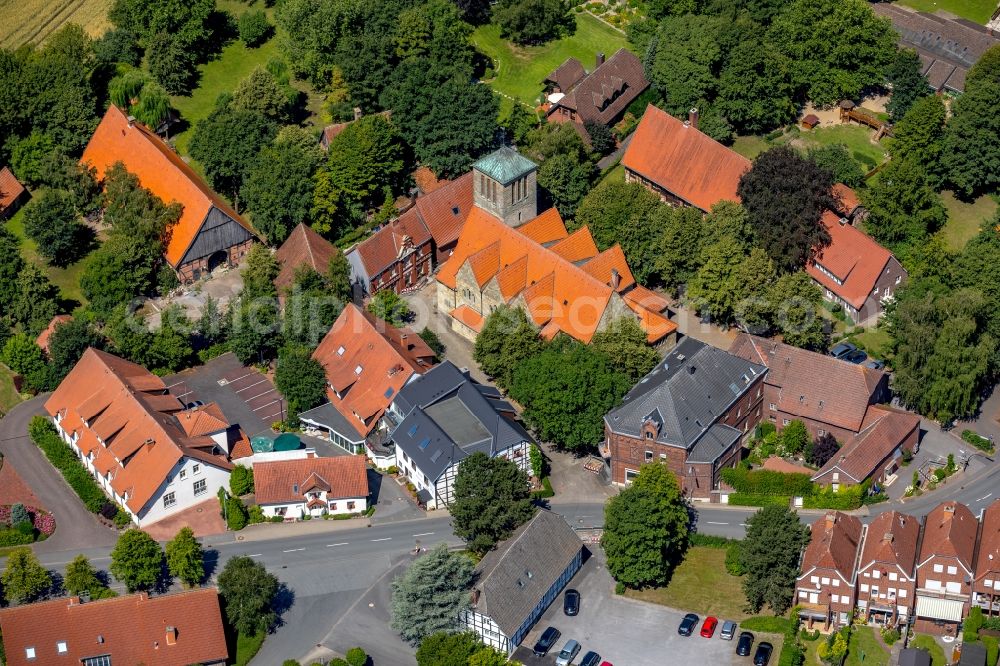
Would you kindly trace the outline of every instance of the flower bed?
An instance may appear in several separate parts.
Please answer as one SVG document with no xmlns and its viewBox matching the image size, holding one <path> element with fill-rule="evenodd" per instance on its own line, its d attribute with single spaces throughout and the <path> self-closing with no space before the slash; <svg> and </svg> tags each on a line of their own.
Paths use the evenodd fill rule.
<svg viewBox="0 0 1000 666">
<path fill-rule="evenodd" d="M 26 545 L 47 539 L 55 530 L 56 526 L 55 520 L 51 513 L 32 506 L 25 506 L 30 520 L 30 527 L 20 527 L 11 524 L 12 505 L 0 505 L 0 547 Z"/>
</svg>

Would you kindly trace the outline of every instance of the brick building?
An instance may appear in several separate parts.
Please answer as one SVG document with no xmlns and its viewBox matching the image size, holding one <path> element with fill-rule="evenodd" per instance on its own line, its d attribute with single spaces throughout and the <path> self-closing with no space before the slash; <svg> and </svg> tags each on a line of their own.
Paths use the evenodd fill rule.
<svg viewBox="0 0 1000 666">
<path fill-rule="evenodd" d="M 857 606 L 864 619 L 883 625 L 892 626 L 906 623 L 911 615 L 915 601 L 916 587 L 915 569 L 920 532 L 920 523 L 917 518 L 895 511 L 880 513 L 870 524 L 864 526 L 863 543 L 857 574 Z"/>
<path fill-rule="evenodd" d="M 685 493 L 698 501 L 718 501 L 721 469 L 736 466 L 740 458 L 742 443 L 761 418 L 762 390 L 766 367 L 745 360 L 691 338 L 685 338 L 645 377 L 624 397 L 623 404 L 605 415 L 605 440 L 600 447 L 602 455 L 610 462 L 612 481 L 618 484 L 629 484 L 642 464 L 658 461 L 665 463 L 677 476 Z"/>
<path fill-rule="evenodd" d="M 986 615 L 992 616 L 1000 614 L 1000 498 L 985 509 L 981 517 L 981 530 L 979 546 L 977 551 L 975 580 L 973 587 L 973 603 L 981 607 Z"/>
<path fill-rule="evenodd" d="M 916 616 L 915 631 L 956 636 L 961 622 L 969 610 L 974 572 L 973 567 L 977 538 L 978 522 L 967 506 L 950 500 L 939 505 L 925 517 L 923 536 L 917 564 Z"/>
<path fill-rule="evenodd" d="M 862 526 L 857 517 L 840 512 L 830 512 L 811 525 L 811 539 L 802 556 L 801 572 L 796 581 L 796 603 L 801 618 L 811 627 L 814 622 L 819 622 L 823 627 L 848 625 L 855 606 L 855 564 L 861 541 Z"/>
</svg>

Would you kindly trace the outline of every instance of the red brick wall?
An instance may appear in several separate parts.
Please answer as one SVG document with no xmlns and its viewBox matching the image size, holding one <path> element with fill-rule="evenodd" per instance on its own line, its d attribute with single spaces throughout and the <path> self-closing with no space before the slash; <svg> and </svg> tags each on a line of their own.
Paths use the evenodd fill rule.
<svg viewBox="0 0 1000 666">
<path fill-rule="evenodd" d="M 433 254 L 430 240 L 429 241 L 419 247 L 415 254 L 404 257 L 403 261 L 397 262 L 386 268 L 383 272 L 371 277 L 370 290 L 371 294 L 388 289 L 400 293 L 418 283 L 421 277 L 430 275 L 432 268 L 431 262 Z M 411 257 L 413 261 L 412 265 L 409 269 L 403 270 L 406 263 Z M 407 285 L 406 277 L 410 277 Z"/>
<path fill-rule="evenodd" d="M 201 258 L 197 260 L 183 264 L 176 269 L 179 280 L 183 283 L 190 283 L 201 277 L 205 277 L 208 268 L 210 256 Z M 236 266 L 249 250 L 254 242 L 253 238 L 227 249 L 229 266 Z"/>
</svg>

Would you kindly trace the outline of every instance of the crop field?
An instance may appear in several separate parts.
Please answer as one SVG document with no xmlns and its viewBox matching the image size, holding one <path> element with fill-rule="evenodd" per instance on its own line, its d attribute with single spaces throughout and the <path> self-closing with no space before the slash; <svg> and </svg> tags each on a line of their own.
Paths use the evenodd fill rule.
<svg viewBox="0 0 1000 666">
<path fill-rule="evenodd" d="M 108 28 L 107 12 L 113 0 L 0 0 L 0 17 L 4 18 L 0 26 L 0 47 L 13 49 L 27 43 L 40 43 L 64 25 L 71 22 L 81 25 L 87 33 L 94 37 L 100 36 Z"/>
</svg>

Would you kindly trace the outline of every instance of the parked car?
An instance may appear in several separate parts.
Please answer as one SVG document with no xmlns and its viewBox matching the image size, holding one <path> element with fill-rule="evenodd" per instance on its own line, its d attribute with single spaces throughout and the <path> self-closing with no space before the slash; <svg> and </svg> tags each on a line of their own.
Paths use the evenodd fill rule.
<svg viewBox="0 0 1000 666">
<path fill-rule="evenodd" d="M 713 616 L 707 616 L 704 621 L 700 633 L 701 637 L 710 638 L 714 635 L 718 622 L 717 618 Z"/>
<path fill-rule="evenodd" d="M 734 638 L 737 627 L 737 623 L 728 620 L 723 622 L 722 628 L 720 632 L 720 638 L 724 640 L 731 640 Z"/>
<path fill-rule="evenodd" d="M 598 666 L 601 659 L 599 654 L 592 651 L 588 651 L 584 656 L 580 662 L 580 666 Z"/>
<path fill-rule="evenodd" d="M 534 655 L 538 657 L 544 657 L 555 644 L 561 635 L 560 631 L 555 628 L 550 626 L 543 632 L 533 649 Z"/>
<path fill-rule="evenodd" d="M 556 666 L 569 666 L 581 650 L 581 645 L 575 640 L 571 639 L 566 642 L 556 659 Z"/>
<path fill-rule="evenodd" d="M 603 661 L 600 666 L 612 666 L 614 665 L 610 663 L 612 662 L 604 661 Z"/>
<path fill-rule="evenodd" d="M 678 634 L 686 637 L 691 635 L 699 620 L 699 616 L 693 613 L 689 613 L 684 616 L 678 628 Z"/>
<path fill-rule="evenodd" d="M 849 353 L 857 350 L 856 346 L 850 343 L 839 343 L 832 348 L 829 353 L 832 356 L 836 358 L 841 358 Z"/>
<path fill-rule="evenodd" d="M 579 613 L 581 597 L 579 592 L 574 589 L 567 589 L 564 595 L 564 613 L 568 616 L 575 616 Z"/>
<path fill-rule="evenodd" d="M 736 654 L 740 656 L 749 656 L 754 640 L 754 635 L 750 632 L 744 631 L 740 633 L 737 643 L 736 650 Z"/>
<path fill-rule="evenodd" d="M 863 351 L 859 350 L 855 350 L 840 358 L 852 364 L 860 364 L 867 360 L 867 354 Z"/>
<path fill-rule="evenodd" d="M 773 651 L 773 645 L 767 642 L 761 642 L 758 646 L 753 658 L 753 662 L 754 666 L 767 666 L 771 655 Z"/>
<path fill-rule="evenodd" d="M 885 366 L 885 362 L 881 360 L 874 359 L 870 359 L 865 363 L 865 367 L 877 370 L 882 370 Z"/>
</svg>

